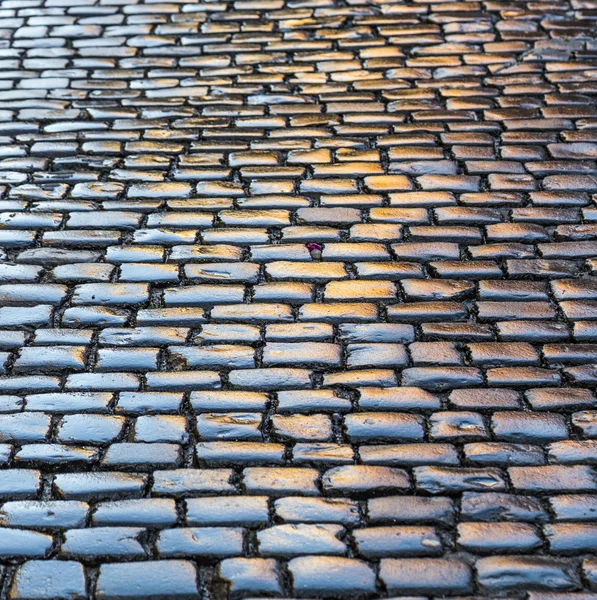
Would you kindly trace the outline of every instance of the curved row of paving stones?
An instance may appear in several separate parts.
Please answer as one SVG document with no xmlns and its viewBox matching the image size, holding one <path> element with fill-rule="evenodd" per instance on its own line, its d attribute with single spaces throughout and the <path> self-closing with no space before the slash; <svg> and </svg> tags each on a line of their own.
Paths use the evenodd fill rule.
<svg viewBox="0 0 597 600">
<path fill-rule="evenodd" d="M 296 597 L 511 598 L 530 600 L 597 600 L 597 207 L 597 2 L 593 0 L 513 1 L 375 0 L 0 0 L 0 599 L 80 599 Z"/>
</svg>

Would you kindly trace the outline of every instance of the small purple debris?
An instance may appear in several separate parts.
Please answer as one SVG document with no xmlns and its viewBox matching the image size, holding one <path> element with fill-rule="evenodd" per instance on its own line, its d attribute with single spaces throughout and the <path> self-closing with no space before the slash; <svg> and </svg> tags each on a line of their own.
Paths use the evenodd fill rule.
<svg viewBox="0 0 597 600">
<path fill-rule="evenodd" d="M 323 245 L 322 245 L 318 243 L 312 242 L 308 244 L 307 243 L 307 248 L 309 251 L 313 260 L 320 260 L 322 255 L 322 253 Z"/>
</svg>

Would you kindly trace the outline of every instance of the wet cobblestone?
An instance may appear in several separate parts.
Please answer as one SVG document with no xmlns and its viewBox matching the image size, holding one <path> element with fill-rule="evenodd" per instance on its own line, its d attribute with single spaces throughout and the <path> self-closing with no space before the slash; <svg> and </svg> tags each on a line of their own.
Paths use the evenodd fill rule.
<svg viewBox="0 0 597 600">
<path fill-rule="evenodd" d="M 597 600 L 597 1 L 588 0 L 0 0 L 0 600 L 230 600 L 264 598 Z"/>
</svg>

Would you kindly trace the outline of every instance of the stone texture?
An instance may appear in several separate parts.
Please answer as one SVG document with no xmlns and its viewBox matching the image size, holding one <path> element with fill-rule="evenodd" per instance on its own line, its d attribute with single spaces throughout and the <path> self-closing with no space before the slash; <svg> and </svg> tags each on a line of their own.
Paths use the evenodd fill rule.
<svg viewBox="0 0 597 600">
<path fill-rule="evenodd" d="M 0 597 L 9 599 L 310 598 L 515 598 L 519 600 L 595 600 L 597 504 L 597 38 L 595 0 L 494 2 L 335 0 L 1 0 L 0 22 Z"/>
</svg>

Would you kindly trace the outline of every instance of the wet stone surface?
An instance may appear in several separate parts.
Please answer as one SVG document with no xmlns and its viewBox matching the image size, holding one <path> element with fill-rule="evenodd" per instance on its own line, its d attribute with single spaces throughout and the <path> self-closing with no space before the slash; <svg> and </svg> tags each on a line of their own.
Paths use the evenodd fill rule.
<svg viewBox="0 0 597 600">
<path fill-rule="evenodd" d="M 0 600 L 232 600 L 264 598 L 597 600 L 597 2 L 591 0 L 437 0 L 0 0 Z"/>
</svg>

